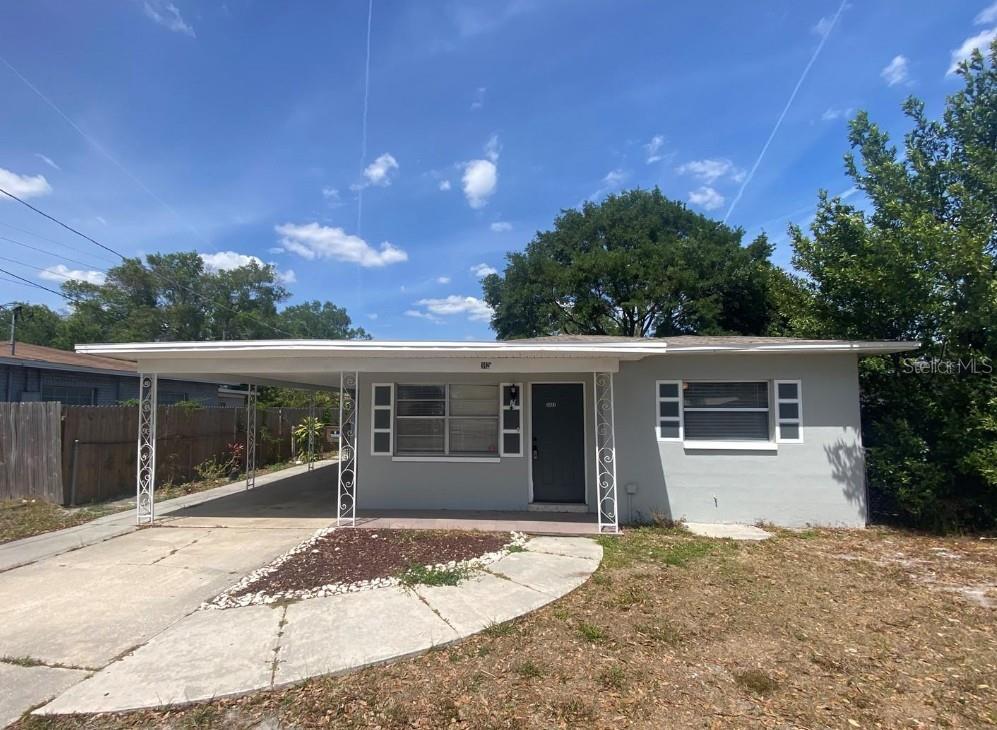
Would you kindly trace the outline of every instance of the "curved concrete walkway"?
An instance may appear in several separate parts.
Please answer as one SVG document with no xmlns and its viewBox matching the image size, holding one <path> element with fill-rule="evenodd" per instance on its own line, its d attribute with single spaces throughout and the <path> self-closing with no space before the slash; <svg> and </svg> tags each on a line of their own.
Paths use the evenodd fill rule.
<svg viewBox="0 0 997 730">
<path fill-rule="evenodd" d="M 533 537 L 523 552 L 511 553 L 456 587 L 383 588 L 330 597 L 310 599 L 282 606 L 253 606 L 222 610 L 200 610 L 186 616 L 140 647 L 67 690 L 35 714 L 96 713 L 187 703 L 282 686 L 317 675 L 340 673 L 427 651 L 541 607 L 581 585 L 600 564 L 603 548 L 589 538 Z"/>
</svg>

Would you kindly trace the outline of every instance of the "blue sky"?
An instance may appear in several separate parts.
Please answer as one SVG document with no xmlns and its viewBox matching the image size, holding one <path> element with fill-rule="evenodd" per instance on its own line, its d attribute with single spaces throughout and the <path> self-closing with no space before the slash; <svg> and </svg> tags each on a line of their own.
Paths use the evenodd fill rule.
<svg viewBox="0 0 997 730">
<path fill-rule="evenodd" d="M 478 278 L 551 224 L 558 211 L 621 189 L 659 185 L 666 194 L 755 235 L 764 228 L 777 244 L 776 262 L 788 266 L 787 222 L 808 222 L 819 187 L 838 195 L 850 189 L 842 164 L 849 115 L 862 108 L 897 138 L 907 128 L 898 107 L 909 93 L 925 98 L 933 116 L 960 82 L 948 72 L 954 58 L 995 36 L 997 3 L 878 0 L 839 2 L 680 3 L 537 0 L 490 2 L 374 0 L 367 75 L 368 1 L 296 3 L 135 0 L 127 2 L 36 0 L 0 6 L 0 184 L 125 254 L 197 249 L 211 266 L 226 267 L 252 256 L 277 265 L 297 301 L 318 298 L 346 306 L 354 320 L 380 338 L 492 338 Z M 52 256 L 0 239 L 0 267 L 54 289 L 68 276 L 98 279 L 114 258 L 8 200 L 0 201 L 0 236 L 54 252 Z M 54 295 L 13 283 L 0 277 L 0 303 L 20 298 L 62 306 Z"/>
</svg>

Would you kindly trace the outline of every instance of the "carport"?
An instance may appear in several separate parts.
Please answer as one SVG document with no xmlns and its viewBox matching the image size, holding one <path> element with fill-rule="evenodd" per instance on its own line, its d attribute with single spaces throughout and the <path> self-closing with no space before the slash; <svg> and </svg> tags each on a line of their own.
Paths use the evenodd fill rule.
<svg viewBox="0 0 997 730">
<path fill-rule="evenodd" d="M 621 360 L 641 358 L 646 352 L 592 344 L 549 344 L 505 342 L 456 342 L 281 340 L 273 341 L 171 342 L 78 345 L 76 351 L 136 361 L 140 375 L 136 518 L 140 525 L 155 522 L 156 413 L 158 379 L 175 377 L 229 385 L 247 385 L 246 489 L 255 485 L 256 395 L 258 386 L 277 386 L 339 393 L 339 462 L 336 471 L 336 525 L 357 526 L 358 473 L 369 474 L 370 499 L 381 500 L 364 513 L 383 526 L 448 525 L 458 518 L 485 526 L 511 520 L 514 515 L 546 524 L 562 521 L 576 532 L 589 518 L 601 533 L 618 531 L 613 379 Z M 584 495 L 570 504 L 535 501 L 531 463 L 537 459 L 537 438 L 530 428 L 528 411 L 531 386 L 576 385 L 580 395 L 579 426 L 583 448 L 576 470 Z M 442 439 L 446 453 L 426 455 L 402 451 L 398 442 L 407 437 L 403 405 L 415 408 L 412 420 L 433 418 L 418 410 L 436 405 L 428 400 L 404 403 L 402 390 L 435 388 L 443 391 Z M 451 454 L 454 440 L 473 438 L 496 423 L 497 435 L 488 453 Z M 441 488 L 433 501 L 434 488 L 449 481 L 469 486 L 474 502 Z M 391 482 L 404 497 L 395 505 L 382 485 Z M 472 410 L 460 417 L 450 413 L 456 406 L 487 409 L 487 416 Z M 477 398 L 458 403 L 456 397 L 461 388 Z M 419 475 L 423 482 L 404 490 L 399 485 Z M 492 408 L 479 394 L 495 392 Z M 413 440 L 432 436 L 415 434 Z"/>
</svg>

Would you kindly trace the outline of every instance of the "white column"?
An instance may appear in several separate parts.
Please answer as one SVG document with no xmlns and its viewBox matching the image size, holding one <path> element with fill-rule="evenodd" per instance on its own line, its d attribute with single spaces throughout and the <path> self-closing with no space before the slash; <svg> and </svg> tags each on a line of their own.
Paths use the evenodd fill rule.
<svg viewBox="0 0 997 730">
<path fill-rule="evenodd" d="M 358 372 L 344 374 L 340 371 L 339 408 L 339 443 L 337 525 L 355 526 L 356 508 L 357 466 L 357 456 L 356 443 L 358 431 Z"/>
<path fill-rule="evenodd" d="M 599 527 L 601 533 L 618 533 L 617 483 L 616 466 L 613 373 L 594 373 L 595 407 L 596 466 Z"/>
<path fill-rule="evenodd" d="M 257 462 L 256 453 L 257 429 L 257 390 L 255 385 L 250 384 L 248 387 L 246 404 L 246 438 L 245 459 L 246 489 L 255 488 L 256 466 Z"/>
<path fill-rule="evenodd" d="M 138 423 L 136 516 L 138 525 L 152 524 L 154 520 L 154 501 L 156 454 L 156 432 L 158 375 L 142 373 L 139 382 L 139 414 Z"/>
<path fill-rule="evenodd" d="M 315 438 L 314 427 L 316 415 L 314 392 L 310 398 L 308 416 L 309 420 L 308 439 L 307 452 L 308 450 L 307 465 L 307 470 L 314 470 L 315 452 Z"/>
</svg>

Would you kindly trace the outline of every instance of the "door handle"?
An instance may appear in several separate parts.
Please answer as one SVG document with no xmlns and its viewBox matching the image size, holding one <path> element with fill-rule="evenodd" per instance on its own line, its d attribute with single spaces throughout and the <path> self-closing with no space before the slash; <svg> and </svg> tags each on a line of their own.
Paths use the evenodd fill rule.
<svg viewBox="0 0 997 730">
<path fill-rule="evenodd" d="M 535 461 L 538 457 L 538 450 L 537 441 L 536 437 L 533 437 L 532 442 L 532 457 Z"/>
</svg>

